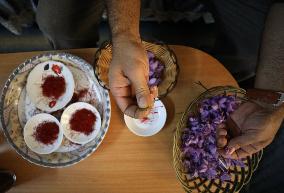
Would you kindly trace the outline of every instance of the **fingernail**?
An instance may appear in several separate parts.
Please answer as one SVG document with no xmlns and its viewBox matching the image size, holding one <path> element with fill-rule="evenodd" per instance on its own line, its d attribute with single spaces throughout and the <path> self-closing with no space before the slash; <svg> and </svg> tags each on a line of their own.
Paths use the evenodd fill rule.
<svg viewBox="0 0 284 193">
<path fill-rule="evenodd" d="M 145 97 L 141 97 L 141 99 L 140 97 L 138 103 L 140 108 L 148 108 L 148 103 Z"/>
</svg>

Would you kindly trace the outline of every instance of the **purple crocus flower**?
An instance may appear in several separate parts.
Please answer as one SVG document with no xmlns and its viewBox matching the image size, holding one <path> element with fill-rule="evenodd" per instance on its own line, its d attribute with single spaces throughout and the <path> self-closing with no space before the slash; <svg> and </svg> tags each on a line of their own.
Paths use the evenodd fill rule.
<svg viewBox="0 0 284 193">
<path fill-rule="evenodd" d="M 181 138 L 182 142 L 182 146 L 181 148 L 184 158 L 183 162 L 186 169 L 191 177 L 200 177 L 208 179 L 214 179 L 218 178 L 223 181 L 227 181 L 230 180 L 230 175 L 222 170 L 220 168 L 219 155 L 217 150 L 216 133 L 217 128 L 219 124 L 225 123 L 227 115 L 233 112 L 240 104 L 234 96 L 223 96 L 216 96 L 203 100 L 199 105 L 199 110 L 198 114 L 194 116 L 192 115 L 189 116 L 187 126 L 184 130 Z M 236 165 L 244 167 L 243 161 L 239 160 L 228 159 L 222 158 L 226 163 L 227 166 Z"/>
<path fill-rule="evenodd" d="M 149 62 L 149 80 L 148 85 L 151 86 L 158 86 L 161 82 L 162 75 L 165 67 L 155 56 L 152 52 L 148 51 L 147 50 L 147 54 Z"/>
</svg>

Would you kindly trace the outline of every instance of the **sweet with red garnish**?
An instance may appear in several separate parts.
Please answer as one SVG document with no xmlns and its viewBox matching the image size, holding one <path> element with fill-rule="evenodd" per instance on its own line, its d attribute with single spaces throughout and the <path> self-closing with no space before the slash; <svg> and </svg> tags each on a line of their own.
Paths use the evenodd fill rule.
<svg viewBox="0 0 284 193">
<path fill-rule="evenodd" d="M 61 69 L 62 71 L 61 67 L 55 64 L 53 64 L 52 67 L 53 73 L 54 71 L 57 75 L 61 74 Z"/>
<path fill-rule="evenodd" d="M 52 108 L 56 105 L 56 101 L 52 101 L 49 103 L 49 107 Z"/>
</svg>

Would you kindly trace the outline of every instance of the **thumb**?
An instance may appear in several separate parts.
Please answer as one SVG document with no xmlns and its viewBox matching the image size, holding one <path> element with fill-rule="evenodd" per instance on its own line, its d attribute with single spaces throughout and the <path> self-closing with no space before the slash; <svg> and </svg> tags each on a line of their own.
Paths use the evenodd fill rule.
<svg viewBox="0 0 284 193">
<path fill-rule="evenodd" d="M 235 137 L 236 138 L 233 138 L 228 142 L 228 146 L 227 147 L 229 152 L 227 153 L 231 154 L 235 151 L 239 149 L 248 145 L 253 144 L 257 142 L 257 137 L 255 135 L 247 134 L 243 134 L 243 135 Z"/>
<path fill-rule="evenodd" d="M 147 108 L 152 106 L 152 102 L 151 98 L 150 91 L 146 77 L 145 77 L 143 72 L 136 69 L 130 73 L 129 73 L 128 77 L 134 89 L 137 101 L 139 108 Z"/>
</svg>

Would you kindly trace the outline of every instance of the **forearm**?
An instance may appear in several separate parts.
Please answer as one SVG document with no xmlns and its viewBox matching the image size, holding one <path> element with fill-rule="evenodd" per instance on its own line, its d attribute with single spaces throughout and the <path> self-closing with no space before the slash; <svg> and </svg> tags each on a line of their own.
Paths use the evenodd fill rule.
<svg viewBox="0 0 284 193">
<path fill-rule="evenodd" d="M 284 91 L 284 27 L 283 16 L 284 6 L 277 6 L 277 4 L 272 7 L 270 12 L 268 16 L 264 32 L 262 44 L 260 53 L 260 57 L 259 64 L 257 70 L 255 86 L 256 88 L 276 90 L 280 90 Z"/>
<path fill-rule="evenodd" d="M 106 0 L 110 29 L 111 29 L 112 39 L 113 43 L 117 43 L 116 42 L 121 40 L 122 39 L 128 39 L 138 41 L 140 41 L 139 29 L 140 11 L 140 0 Z"/>
</svg>

